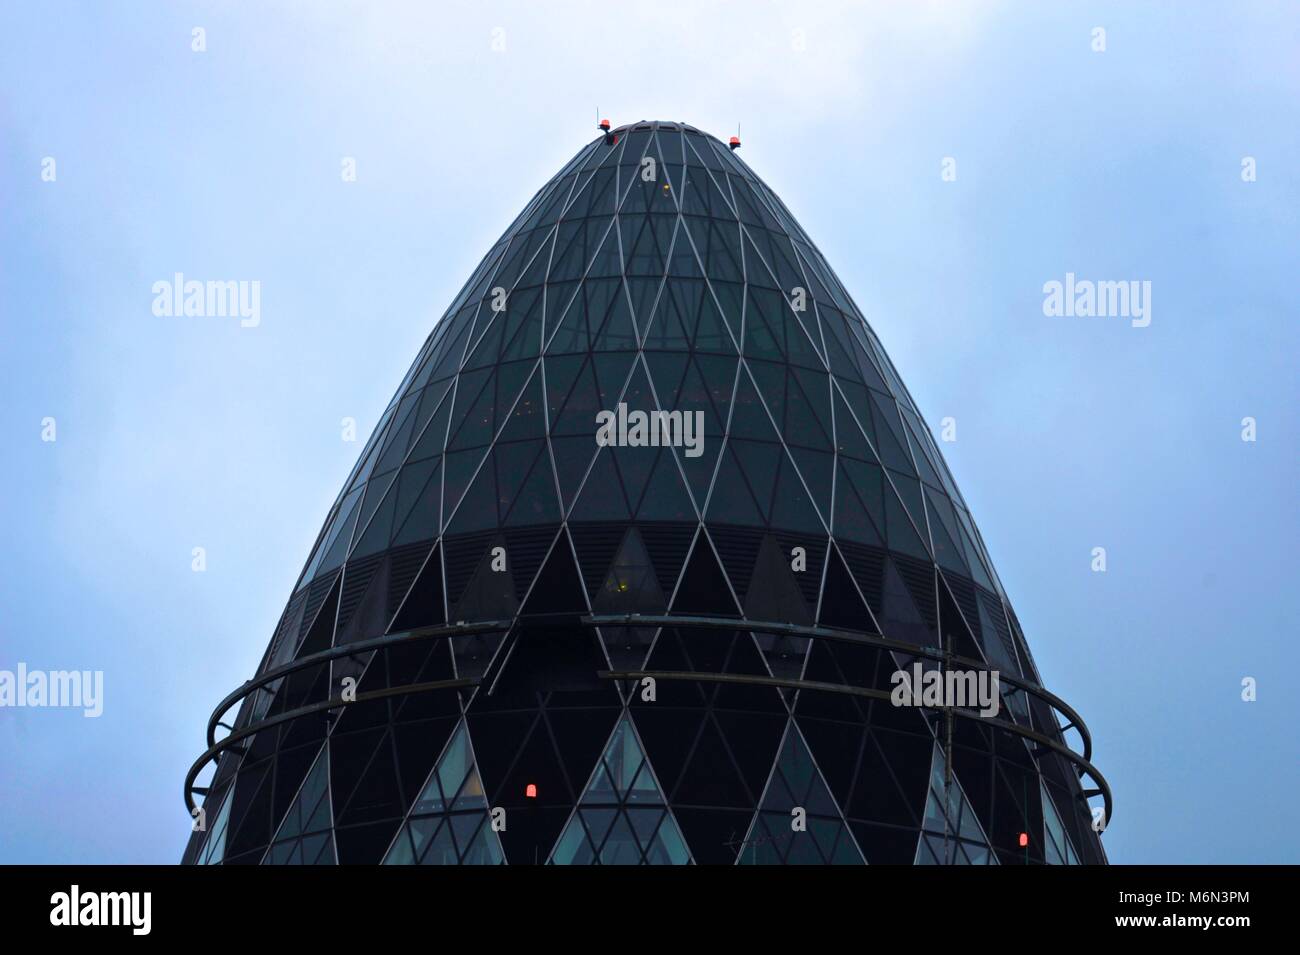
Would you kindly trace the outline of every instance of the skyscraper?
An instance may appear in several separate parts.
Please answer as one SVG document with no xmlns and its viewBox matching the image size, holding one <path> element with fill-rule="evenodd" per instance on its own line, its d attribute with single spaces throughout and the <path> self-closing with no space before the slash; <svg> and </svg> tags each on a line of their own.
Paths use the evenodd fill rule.
<svg viewBox="0 0 1300 955">
<path fill-rule="evenodd" d="M 1091 740 L 1081 718 L 1045 688 L 976 528 L 933 439 L 874 333 L 788 209 L 727 144 L 682 123 L 645 122 L 601 132 L 544 186 L 485 257 L 424 344 L 333 505 L 254 678 L 222 700 L 208 727 L 208 748 L 186 779 L 186 801 L 202 795 L 201 822 L 184 856 L 194 863 L 655 864 L 1104 863 L 1089 798 L 1108 816 L 1110 789 L 1091 764 Z M 891 698 L 902 673 L 936 674 L 936 685 L 994 684 L 996 713 L 948 699 Z M 194 784 L 209 762 L 217 767 L 207 787 Z"/>
</svg>

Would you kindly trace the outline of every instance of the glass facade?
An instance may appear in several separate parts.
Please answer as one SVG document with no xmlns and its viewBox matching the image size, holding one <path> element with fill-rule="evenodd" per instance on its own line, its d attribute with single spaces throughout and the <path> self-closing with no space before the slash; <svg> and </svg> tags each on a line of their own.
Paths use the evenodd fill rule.
<svg viewBox="0 0 1300 955">
<path fill-rule="evenodd" d="M 681 123 L 624 126 L 590 142 L 543 187 L 484 258 L 425 342 L 334 503 L 263 658 L 258 685 L 244 694 L 205 797 L 217 823 L 192 838 L 185 861 L 428 864 L 814 864 L 1105 861 L 1077 766 L 977 529 L 927 427 L 868 323 L 781 200 L 721 141 Z M 916 661 L 968 661 L 1004 674 L 1001 718 L 984 721 L 889 703 L 890 675 Z M 619 425 L 598 441 L 602 412 Z"/>
</svg>

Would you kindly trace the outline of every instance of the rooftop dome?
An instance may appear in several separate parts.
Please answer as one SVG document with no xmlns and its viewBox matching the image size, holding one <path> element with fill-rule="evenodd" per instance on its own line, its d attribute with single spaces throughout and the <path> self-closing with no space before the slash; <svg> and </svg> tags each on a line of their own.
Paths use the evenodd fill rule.
<svg viewBox="0 0 1300 955">
<path fill-rule="evenodd" d="M 186 790 L 205 797 L 206 828 L 191 840 L 186 861 L 458 863 L 1104 862 L 1086 798 L 1110 793 L 1090 765 L 1090 742 L 1079 718 L 1045 689 L 973 520 L 926 426 L 879 341 L 825 260 L 779 198 L 722 142 L 682 123 L 636 122 L 597 136 L 544 185 L 483 259 L 427 338 L 331 508 L 254 679 L 221 702 Z M 998 717 L 890 704 L 891 674 L 914 665 L 1000 672 L 1002 709 Z M 1057 712 L 1084 737 L 1082 755 L 1066 747 Z M 196 788 L 198 772 L 216 762 L 213 781 Z M 807 828 L 791 830 L 792 811 L 803 809 Z M 234 730 L 217 739 L 235 705 Z"/>
</svg>

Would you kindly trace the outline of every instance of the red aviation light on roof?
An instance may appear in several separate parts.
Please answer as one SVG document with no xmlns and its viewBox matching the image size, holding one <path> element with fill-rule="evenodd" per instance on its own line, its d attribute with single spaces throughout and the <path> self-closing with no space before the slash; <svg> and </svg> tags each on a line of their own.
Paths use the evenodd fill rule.
<svg viewBox="0 0 1300 955">
<path fill-rule="evenodd" d="M 527 783 L 525 790 L 525 794 L 526 798 L 531 799 L 537 798 L 537 786 L 533 783 Z"/>
<path fill-rule="evenodd" d="M 741 141 L 739 136 L 732 136 L 729 141 L 729 145 L 732 150 L 738 149 L 741 145 Z"/>
<path fill-rule="evenodd" d="M 1021 832 L 1019 835 L 1018 843 L 1020 847 L 1027 847 L 1029 843 L 1029 837 L 1027 833 Z"/>
<path fill-rule="evenodd" d="M 600 129 L 606 132 L 610 131 L 611 125 L 610 120 L 606 118 L 600 120 L 598 125 Z"/>
</svg>

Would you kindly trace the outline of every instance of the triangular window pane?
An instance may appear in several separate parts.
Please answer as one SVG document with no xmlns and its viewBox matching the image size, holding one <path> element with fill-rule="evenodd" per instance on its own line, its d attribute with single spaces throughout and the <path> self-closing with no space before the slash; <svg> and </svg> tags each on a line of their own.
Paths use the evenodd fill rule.
<svg viewBox="0 0 1300 955">
<path fill-rule="evenodd" d="M 571 817 L 552 854 L 552 861 L 558 864 L 582 864 L 584 840 L 575 833 L 575 826 L 580 828 L 579 817 L 589 833 L 592 843 L 600 848 L 601 864 L 611 864 L 611 857 L 625 863 L 624 853 L 627 846 L 613 844 L 621 840 L 628 841 L 635 855 L 630 864 L 640 862 L 641 845 L 653 850 L 673 864 L 682 864 L 683 856 L 689 857 L 679 831 L 670 814 L 659 808 L 666 803 L 648 762 L 634 725 L 625 712 L 614 729 L 580 799 L 580 808 Z M 617 807 L 624 803 L 633 804 L 626 810 L 633 815 L 636 831 L 641 837 L 639 842 L 634 838 L 627 819 Z M 658 824 L 662 815 L 663 821 L 653 842 L 654 829 L 651 823 Z M 610 844 L 601 844 L 610 832 Z"/>
<path fill-rule="evenodd" d="M 608 833 L 618 814 L 617 809 L 607 808 L 585 808 L 580 811 L 581 817 L 594 844 L 600 845 Z"/>
<path fill-rule="evenodd" d="M 502 863 L 503 856 L 499 840 L 491 828 L 490 822 L 484 822 L 470 846 L 462 858 L 461 865 L 498 865 Z"/>
<path fill-rule="evenodd" d="M 747 841 L 763 842 L 767 837 L 789 848 L 781 850 L 787 864 L 825 864 L 831 861 L 843 823 L 843 818 L 796 725 L 789 722 L 776 767 L 771 777 Z M 802 809 L 806 828 L 801 832 L 792 827 L 795 809 Z M 771 830 L 770 836 L 764 836 L 762 822 Z M 741 856 L 753 851 L 748 846 Z"/>
<path fill-rule="evenodd" d="M 641 803 L 662 803 L 663 800 L 648 765 L 643 761 L 633 783 L 629 786 L 624 795 L 627 801 Z"/>
<path fill-rule="evenodd" d="M 602 762 L 597 768 L 596 774 L 581 801 L 584 805 L 593 804 L 598 805 L 615 803 L 619 802 L 620 797 L 611 780 L 608 772 Z"/>
<path fill-rule="evenodd" d="M 648 847 L 663 815 L 663 810 L 655 808 L 630 808 L 626 810 L 626 815 L 641 847 Z"/>
<path fill-rule="evenodd" d="M 425 854 L 421 860 L 421 865 L 446 865 L 453 866 L 458 864 L 458 856 L 452 835 L 452 828 L 450 822 L 444 822 Z"/>
<path fill-rule="evenodd" d="M 395 840 L 385 857 L 382 864 L 387 865 L 410 865 L 414 863 L 414 856 L 409 834 L 408 827 L 404 825 L 399 831 Z M 275 861 L 273 853 L 270 860 Z"/>
<path fill-rule="evenodd" d="M 967 857 L 957 851 L 957 843 L 991 852 L 987 839 L 957 779 L 953 777 L 950 786 L 944 784 L 946 776 L 942 752 L 937 744 L 933 747 L 929 791 L 922 824 L 926 832 L 936 834 L 929 837 L 938 857 L 943 858 L 942 846 L 946 834 L 949 844 L 947 864 L 967 864 Z M 944 795 L 945 788 L 949 791 L 946 801 Z"/>
<path fill-rule="evenodd" d="M 230 808 L 233 799 L 228 789 L 227 795 L 211 827 L 209 835 L 199 858 L 199 864 L 219 864 L 223 858 Z"/>
<path fill-rule="evenodd" d="M 328 746 L 323 746 L 288 810 L 272 842 L 279 843 L 295 837 L 304 832 L 311 833 L 331 829 L 332 825 L 328 794 L 329 761 Z"/>
<path fill-rule="evenodd" d="M 440 760 L 435 773 L 443 795 L 446 800 L 452 800 L 459 791 L 470 768 L 465 724 L 461 721 L 450 743 Z"/>
<path fill-rule="evenodd" d="M 412 810 L 416 814 L 425 814 L 449 809 L 470 769 L 468 750 L 468 737 L 465 725 L 460 722 Z"/>
<path fill-rule="evenodd" d="M 625 795 L 630 787 L 641 764 L 642 755 L 628 722 L 625 717 L 615 728 L 605 752 L 604 760 L 614 784 L 620 796 Z"/>
<path fill-rule="evenodd" d="M 561 865 L 581 865 L 590 864 L 594 858 L 594 853 L 582 824 L 576 813 L 570 819 L 553 852 L 550 863 Z"/>
<path fill-rule="evenodd" d="M 669 814 L 664 818 L 646 855 L 646 859 L 649 864 L 661 864 L 684 865 L 690 862 L 690 853 L 673 817 Z"/>
<path fill-rule="evenodd" d="M 452 806 L 452 810 L 461 810 L 473 808 L 479 808 L 485 803 L 486 799 L 477 768 L 471 767 L 463 785 Z"/>
<path fill-rule="evenodd" d="M 1040 790 L 1043 807 L 1044 826 L 1046 835 L 1045 844 L 1046 854 L 1049 864 L 1080 864 L 1046 787 L 1040 781 Z"/>
<path fill-rule="evenodd" d="M 624 815 L 620 814 L 600 852 L 600 861 L 602 865 L 634 865 L 640 863 L 641 853 L 630 825 Z"/>
</svg>

